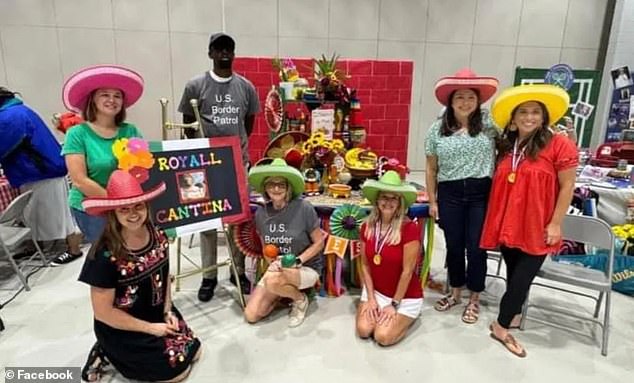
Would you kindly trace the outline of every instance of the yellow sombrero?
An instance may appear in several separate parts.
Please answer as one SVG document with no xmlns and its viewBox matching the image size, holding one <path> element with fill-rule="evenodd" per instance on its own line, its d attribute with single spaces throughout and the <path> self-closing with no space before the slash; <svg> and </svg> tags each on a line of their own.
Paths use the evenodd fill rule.
<svg viewBox="0 0 634 383">
<path fill-rule="evenodd" d="M 519 105 L 525 102 L 532 101 L 536 101 L 542 103 L 548 111 L 550 119 L 549 124 L 553 125 L 567 113 L 569 106 L 570 98 L 567 92 L 563 89 L 557 86 L 548 84 L 528 84 L 526 85 L 521 85 L 506 89 L 494 100 L 491 109 L 492 118 L 497 125 L 502 129 L 507 126 L 511 118 L 512 111 Z"/>
</svg>

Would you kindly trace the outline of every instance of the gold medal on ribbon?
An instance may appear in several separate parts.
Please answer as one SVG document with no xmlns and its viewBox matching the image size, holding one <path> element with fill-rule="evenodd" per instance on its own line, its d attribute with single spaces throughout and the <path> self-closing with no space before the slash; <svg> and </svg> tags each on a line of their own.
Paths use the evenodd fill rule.
<svg viewBox="0 0 634 383">
<path fill-rule="evenodd" d="M 375 265 L 380 265 L 381 263 L 381 255 L 379 254 L 375 254 L 373 258 L 373 261 Z"/>
<path fill-rule="evenodd" d="M 514 184 L 516 180 L 516 174 L 515 172 L 511 172 L 508 176 L 507 179 L 509 183 Z"/>
</svg>

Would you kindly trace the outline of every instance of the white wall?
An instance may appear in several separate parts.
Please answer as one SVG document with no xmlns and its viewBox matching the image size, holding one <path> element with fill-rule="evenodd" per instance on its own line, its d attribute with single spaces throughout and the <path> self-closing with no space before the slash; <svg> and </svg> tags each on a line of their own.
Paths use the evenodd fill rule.
<svg viewBox="0 0 634 383">
<path fill-rule="evenodd" d="M 143 99 L 130 112 L 130 119 L 142 129 L 148 138 L 160 138 L 160 108 L 157 100 L 163 96 L 177 102 L 186 79 L 210 67 L 206 52 L 209 33 L 223 29 L 237 39 L 236 54 L 242 56 L 269 55 L 314 57 L 335 51 L 348 58 L 413 59 L 415 66 L 408 163 L 414 169 L 424 169 L 424 156 L 421 150 L 425 132 L 440 108 L 433 95 L 433 85 L 439 77 L 453 73 L 463 67 L 471 67 L 480 74 L 498 76 L 503 87 L 511 85 L 515 66 L 547 67 L 563 61 L 579 69 L 593 69 L 596 61 L 607 0 L 164 0 L 0 0 L 0 83 L 22 92 L 27 102 L 38 110 L 45 118 L 63 109 L 60 94 L 63 80 L 79 67 L 99 63 L 117 63 L 130 66 L 142 73 L 147 85 Z"/>
</svg>

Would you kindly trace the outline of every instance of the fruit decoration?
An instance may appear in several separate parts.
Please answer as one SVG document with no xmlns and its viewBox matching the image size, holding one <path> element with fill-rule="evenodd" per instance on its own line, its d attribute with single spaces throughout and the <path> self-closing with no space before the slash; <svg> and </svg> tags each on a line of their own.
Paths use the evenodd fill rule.
<svg viewBox="0 0 634 383">
<path fill-rule="evenodd" d="M 281 263 L 282 267 L 287 268 L 293 267 L 296 265 L 296 261 L 297 257 L 293 254 L 289 253 L 282 256 Z"/>
<path fill-rule="evenodd" d="M 262 250 L 262 254 L 267 258 L 271 260 L 274 260 L 279 254 L 279 249 L 276 245 L 270 244 L 266 244 Z"/>
</svg>

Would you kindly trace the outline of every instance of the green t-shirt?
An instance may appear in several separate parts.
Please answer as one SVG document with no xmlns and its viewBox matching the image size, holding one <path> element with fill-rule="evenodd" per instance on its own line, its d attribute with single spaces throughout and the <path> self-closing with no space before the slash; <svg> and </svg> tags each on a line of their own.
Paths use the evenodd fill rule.
<svg viewBox="0 0 634 383">
<path fill-rule="evenodd" d="M 134 125 L 127 123 L 122 123 L 117 132 L 116 136 L 112 138 L 104 138 L 95 133 L 87 123 L 83 123 L 68 130 L 62 150 L 62 155 L 75 154 L 79 154 L 84 155 L 86 163 L 87 175 L 89 178 L 105 188 L 108 180 L 111 174 L 117 167 L 117 161 L 112 151 L 112 146 L 115 140 L 121 138 L 142 137 L 141 133 Z M 72 186 L 69 195 L 69 205 L 73 208 L 83 211 L 81 204 L 84 198 L 84 194 L 74 186 Z"/>
<path fill-rule="evenodd" d="M 482 109 L 482 116 L 483 129 L 477 136 L 471 137 L 466 131 L 443 137 L 440 132 L 442 121 L 441 119 L 436 120 L 429 129 L 425 142 L 425 152 L 427 156 L 436 156 L 438 169 L 437 178 L 438 182 L 459 180 L 469 178 L 477 178 L 492 177 L 495 164 L 495 138 L 500 134 L 487 110 Z"/>
</svg>

